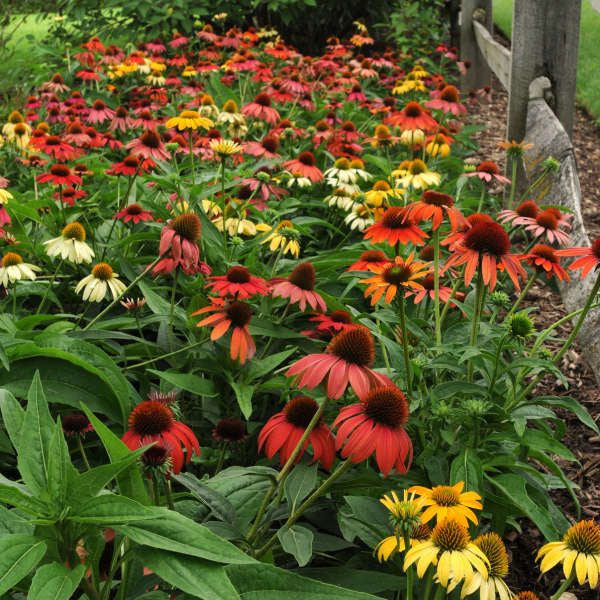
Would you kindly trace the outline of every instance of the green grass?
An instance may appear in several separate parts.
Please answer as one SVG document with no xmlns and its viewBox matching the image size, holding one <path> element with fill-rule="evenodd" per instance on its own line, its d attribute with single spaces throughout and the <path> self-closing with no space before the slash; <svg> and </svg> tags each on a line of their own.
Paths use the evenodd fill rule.
<svg viewBox="0 0 600 600">
<path fill-rule="evenodd" d="M 588 0 L 583 0 L 582 9 L 577 82 L 577 100 L 593 115 L 596 120 L 600 120 L 600 70 L 598 66 L 598 48 L 600 41 L 600 13 L 594 10 Z M 494 22 L 507 37 L 511 37 L 513 0 L 494 0 Z"/>
</svg>

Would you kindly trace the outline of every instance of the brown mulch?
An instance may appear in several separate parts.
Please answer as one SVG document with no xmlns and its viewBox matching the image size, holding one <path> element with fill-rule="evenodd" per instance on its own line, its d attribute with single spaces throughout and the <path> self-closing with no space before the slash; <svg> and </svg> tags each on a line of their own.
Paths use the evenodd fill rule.
<svg viewBox="0 0 600 600">
<path fill-rule="evenodd" d="M 563 411 L 558 414 L 566 420 L 567 432 L 562 441 L 577 458 L 579 462 L 569 462 L 557 458 L 557 463 L 579 487 L 576 493 L 581 505 L 581 519 L 600 518 L 600 438 L 569 412 Z M 577 106 L 573 137 L 583 200 L 582 209 L 587 230 L 592 240 L 600 236 L 600 207 L 596 192 L 600 178 L 600 129 L 584 109 Z M 542 577 L 535 563 L 536 552 L 544 542 L 544 538 L 532 522 L 525 519 L 521 522 L 522 534 L 513 531 L 504 536 L 511 556 L 511 573 L 508 584 L 516 591 L 531 590 L 544 600 L 556 591 L 562 579 L 562 570 L 556 567 Z M 589 366 L 584 361 L 576 345 L 565 356 L 560 367 L 570 384 L 568 389 L 552 377 L 547 377 L 536 390 L 536 394 L 570 395 L 580 402 L 600 426 L 600 389 Z M 508 96 L 501 84 L 494 78 L 491 103 L 478 105 L 470 110 L 475 123 L 486 125 L 486 129 L 475 136 L 480 148 L 473 161 L 492 160 L 504 170 L 504 152 L 498 145 L 504 138 L 506 128 Z M 566 312 L 559 295 L 548 286 L 535 283 L 524 305 L 536 307 L 533 313 L 539 326 L 544 327 L 564 316 Z M 576 507 L 568 494 L 564 490 L 552 492 L 553 499 L 571 522 L 577 521 Z M 599 590 L 590 590 L 587 585 L 583 588 L 571 588 L 579 600 L 599 600 Z M 566 338 L 572 329 L 569 322 L 559 329 L 559 337 Z"/>
</svg>

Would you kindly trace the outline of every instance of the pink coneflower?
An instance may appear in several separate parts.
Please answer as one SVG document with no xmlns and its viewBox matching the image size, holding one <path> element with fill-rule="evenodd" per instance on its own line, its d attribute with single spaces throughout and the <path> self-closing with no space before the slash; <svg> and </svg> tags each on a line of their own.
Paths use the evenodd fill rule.
<svg viewBox="0 0 600 600">
<path fill-rule="evenodd" d="M 504 223 L 510 222 L 514 225 L 524 224 L 519 222 L 522 218 L 531 219 L 535 219 L 540 211 L 540 209 L 534 201 L 525 201 L 518 206 L 515 210 L 502 210 L 497 214 L 499 222 Z"/>
<path fill-rule="evenodd" d="M 298 387 L 305 387 L 310 390 L 325 380 L 328 397 L 335 399 L 341 398 L 349 384 L 359 397 L 365 396 L 372 387 L 383 385 L 392 385 L 391 380 L 385 375 L 373 371 L 370 367 L 375 357 L 375 351 L 373 338 L 369 330 L 364 325 L 355 325 L 342 331 L 331 340 L 324 353 L 311 354 L 294 363 L 286 372 L 286 376 L 295 376 Z"/>
<path fill-rule="evenodd" d="M 156 118 L 152 115 L 151 111 L 147 109 L 142 109 L 138 114 L 138 118 L 133 121 L 133 126 L 136 128 L 141 128 L 145 130 L 154 130 L 162 123 L 161 119 Z"/>
<path fill-rule="evenodd" d="M 201 234 L 201 222 L 199 217 L 193 213 L 185 213 L 172 220 L 162 229 L 159 250 L 160 255 L 165 255 L 168 251 L 176 266 L 180 264 L 186 273 L 192 271 L 198 266 L 199 258 L 199 250 L 197 242 Z M 156 265 L 157 272 L 161 272 Z"/>
<path fill-rule="evenodd" d="M 271 106 L 271 100 L 268 94 L 263 92 L 258 94 L 253 101 L 243 106 L 240 112 L 247 117 L 252 117 L 263 120 L 272 125 L 275 125 L 280 118 L 279 112 Z"/>
<path fill-rule="evenodd" d="M 589 274 L 592 269 L 596 269 L 600 263 L 600 238 L 598 238 L 588 247 L 575 247 L 555 251 L 556 255 L 562 257 L 581 257 L 571 263 L 568 268 L 571 270 L 581 269 L 581 280 Z"/>
<path fill-rule="evenodd" d="M 161 54 L 165 52 L 166 48 L 162 42 L 157 38 L 156 38 L 146 43 L 145 46 L 146 50 L 153 54 Z"/>
<path fill-rule="evenodd" d="M 42 89 L 48 91 L 55 93 L 65 92 L 70 90 L 69 86 L 65 84 L 63 77 L 58 72 L 51 77 L 49 81 L 42 84 Z"/>
<path fill-rule="evenodd" d="M 229 269 L 225 275 L 210 277 L 208 283 L 204 286 L 220 296 L 233 296 L 240 299 L 244 299 L 256 295 L 262 295 L 267 296 L 270 292 L 269 286 L 265 280 L 252 276 L 250 272 L 246 267 L 240 266 L 234 266 Z"/>
<path fill-rule="evenodd" d="M 76 76 L 85 81 L 100 81 L 100 75 L 93 70 L 89 69 L 84 69 L 77 72 Z"/>
<path fill-rule="evenodd" d="M 282 166 L 292 172 L 299 172 L 303 176 L 308 178 L 314 183 L 321 181 L 325 177 L 321 171 L 316 165 L 313 153 L 312 152 L 306 151 L 300 154 L 297 159 L 292 159 L 284 162 Z"/>
<path fill-rule="evenodd" d="M 325 312 L 327 308 L 325 301 L 322 298 L 314 289 L 316 282 L 316 275 L 314 266 L 308 261 L 297 266 L 292 272 L 288 278 L 272 278 L 270 282 L 273 296 L 277 296 L 290 299 L 290 303 L 298 303 L 301 311 L 305 311 L 307 303 L 314 310 Z"/>
<path fill-rule="evenodd" d="M 312 316 L 309 320 L 318 323 L 314 330 L 308 330 L 301 333 L 310 337 L 317 338 L 327 337 L 331 338 L 341 331 L 353 327 L 355 324 L 350 313 L 344 310 L 335 310 L 329 315 L 318 313 Z"/>
<path fill-rule="evenodd" d="M 134 156 L 141 157 L 148 159 L 151 158 L 160 161 L 165 161 L 170 159 L 171 155 L 165 148 L 159 134 L 152 130 L 148 130 L 141 136 L 133 140 L 126 145 Z"/>
<path fill-rule="evenodd" d="M 113 219 L 120 219 L 126 223 L 132 221 L 135 225 L 141 221 L 144 222 L 154 220 L 154 216 L 152 212 L 144 209 L 137 203 L 134 203 L 129 205 L 120 211 L 113 215 Z"/>
<path fill-rule="evenodd" d="M 129 116 L 129 112 L 127 108 L 123 106 L 119 106 L 115 111 L 111 122 L 108 129 L 110 131 L 114 131 L 118 129 L 124 133 L 128 130 L 134 127 L 134 120 Z"/>
<path fill-rule="evenodd" d="M 63 136 L 65 141 L 71 144 L 75 144 L 77 146 L 83 146 L 88 145 L 91 141 L 91 137 L 86 133 L 84 128 L 82 124 L 78 119 L 70 124 L 67 128 L 65 135 Z"/>
<path fill-rule="evenodd" d="M 278 158 L 281 156 L 277 153 L 278 145 L 279 145 L 277 137 L 273 136 L 266 136 L 259 142 L 254 141 L 246 142 L 244 145 L 244 152 L 252 156 L 268 158 Z"/>
<path fill-rule="evenodd" d="M 50 167 L 49 172 L 41 174 L 36 177 L 36 180 L 41 183 L 50 182 L 54 185 L 68 185 L 70 186 L 82 184 L 82 178 L 72 173 L 69 166 L 62 164 L 55 164 Z"/>
<path fill-rule="evenodd" d="M 280 454 L 280 465 L 284 465 L 290 457 L 319 408 L 318 404 L 313 398 L 306 396 L 301 396 L 291 399 L 283 410 L 270 418 L 260 432 L 258 439 L 258 452 L 264 447 L 267 456 L 270 460 L 278 451 Z M 312 431 L 295 459 L 295 463 L 299 461 L 310 444 L 313 449 L 313 458 L 312 463 L 319 461 L 326 470 L 330 469 L 335 457 L 335 450 L 334 439 L 328 427 L 320 420 Z"/>
<path fill-rule="evenodd" d="M 446 85 L 441 91 L 438 97 L 429 101 L 425 105 L 426 107 L 441 110 L 445 113 L 451 113 L 458 117 L 459 116 L 466 113 L 466 107 L 460 103 L 459 93 L 456 87 L 451 85 Z"/>
<path fill-rule="evenodd" d="M 189 38 L 177 32 L 176 31 L 173 35 L 173 39 L 169 42 L 168 43 L 171 48 L 175 49 L 185 45 L 189 42 Z"/>
<path fill-rule="evenodd" d="M 243 179 L 241 182 L 242 186 L 247 186 L 252 194 L 258 189 L 254 196 L 258 200 L 262 200 L 262 202 L 266 202 L 273 196 L 277 201 L 283 196 L 289 195 L 289 191 L 275 185 L 274 181 L 271 177 L 271 173 L 268 167 L 261 167 L 252 177 Z"/>
<path fill-rule="evenodd" d="M 91 108 L 86 118 L 86 122 L 93 124 L 102 123 L 106 120 L 114 118 L 115 111 L 106 106 L 106 104 L 100 99 L 96 99 L 93 103 Z"/>
<path fill-rule="evenodd" d="M 362 102 L 366 102 L 366 96 L 362 90 L 360 84 L 354 84 L 348 94 L 347 99 L 350 102 L 355 101 Z"/>
<path fill-rule="evenodd" d="M 490 183 L 493 179 L 502 183 L 511 183 L 509 179 L 501 175 L 500 174 L 498 166 L 492 161 L 483 161 L 474 172 L 466 173 L 463 174 L 464 177 L 476 177 L 488 183 Z"/>
<path fill-rule="evenodd" d="M 563 218 L 561 213 L 555 209 L 547 209 L 538 213 L 535 218 L 530 218 L 522 217 L 513 221 L 513 224 L 525 225 L 525 230 L 532 232 L 534 237 L 539 237 L 545 235 L 549 242 L 565 245 L 569 242 L 569 235 L 560 226 L 570 228 L 570 224 Z"/>
<path fill-rule="evenodd" d="M 86 433 L 93 431 L 93 427 L 88 418 L 84 413 L 73 413 L 64 416 L 61 421 L 63 431 L 66 436 L 69 437 L 77 436 L 84 437 Z"/>
</svg>

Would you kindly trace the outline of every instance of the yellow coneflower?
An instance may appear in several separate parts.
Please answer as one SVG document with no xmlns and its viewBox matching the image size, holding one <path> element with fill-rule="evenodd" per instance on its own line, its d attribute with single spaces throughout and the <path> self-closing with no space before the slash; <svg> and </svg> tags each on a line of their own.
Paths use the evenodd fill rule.
<svg viewBox="0 0 600 600">
<path fill-rule="evenodd" d="M 19 123 L 25 123 L 23 115 L 18 111 L 15 110 L 10 113 L 8 117 L 7 122 L 2 128 L 2 132 L 9 140 L 13 140 L 13 134 L 15 125 Z"/>
<path fill-rule="evenodd" d="M 411 147 L 420 146 L 424 143 L 425 139 L 425 134 L 423 130 L 419 129 L 407 129 L 402 132 L 400 136 L 400 140 L 402 144 Z"/>
<path fill-rule="evenodd" d="M 562 563 L 564 575 L 569 581 L 576 575 L 579 585 L 583 585 L 587 579 L 591 589 L 597 586 L 600 569 L 600 526 L 593 520 L 579 522 L 570 528 L 564 536 L 562 541 L 549 543 L 540 548 L 536 561 L 543 557 L 540 567 L 541 572 L 545 573 L 559 563 Z"/>
<path fill-rule="evenodd" d="M 265 239 L 261 241 L 261 244 L 269 243 L 269 250 L 275 251 L 281 248 L 283 254 L 289 253 L 293 255 L 297 258 L 299 256 L 300 248 L 299 241 L 300 235 L 293 225 L 290 221 L 284 220 L 274 227 L 264 224 L 258 224 L 255 228 L 259 231 L 264 232 L 269 234 Z"/>
<path fill-rule="evenodd" d="M 166 128 L 172 128 L 176 127 L 179 131 L 186 130 L 195 130 L 200 127 L 206 129 L 210 129 L 214 124 L 211 119 L 202 116 L 196 111 L 186 110 L 181 112 L 179 116 L 169 119 L 166 123 Z"/>
<path fill-rule="evenodd" d="M 404 189 L 392 188 L 388 182 L 384 180 L 378 180 L 369 191 L 365 192 L 366 201 L 371 206 L 378 208 L 384 205 L 388 199 L 399 199 L 404 193 Z"/>
<path fill-rule="evenodd" d="M 114 272 L 111 266 L 106 263 L 98 263 L 93 268 L 90 274 L 79 281 L 74 291 L 78 293 L 83 289 L 83 300 L 93 302 L 101 302 L 104 298 L 107 292 L 110 291 L 114 300 L 115 300 L 126 290 L 126 286 L 118 279 L 118 274 Z"/>
<path fill-rule="evenodd" d="M 238 153 L 242 150 L 242 146 L 231 140 L 217 139 L 209 141 L 209 145 L 210 149 L 216 154 L 222 157 L 227 157 Z"/>
<path fill-rule="evenodd" d="M 150 74 L 146 76 L 146 81 L 151 84 L 156 86 L 160 86 L 165 85 L 166 79 L 160 71 L 152 70 Z"/>
<path fill-rule="evenodd" d="M 395 535 L 385 538 L 378 543 L 374 551 L 379 562 L 387 561 L 393 555 L 397 552 L 404 552 L 406 548 L 406 543 L 404 537 L 398 530 Z M 428 525 L 422 524 L 420 525 L 412 526 L 409 539 L 410 548 L 429 539 L 431 535 L 431 531 Z"/>
<path fill-rule="evenodd" d="M 412 161 L 404 161 L 397 170 L 392 171 L 392 176 L 399 178 L 397 184 L 401 185 L 405 188 L 412 186 L 413 189 L 425 189 L 430 186 L 436 186 L 440 184 L 441 180 L 441 174 L 429 170 L 426 164 L 420 159 L 416 159 Z"/>
<path fill-rule="evenodd" d="M 189 78 L 193 77 L 197 75 L 197 71 L 195 69 L 192 65 L 186 65 L 181 74 L 183 78 L 184 77 Z"/>
<path fill-rule="evenodd" d="M 430 488 L 415 486 L 409 488 L 409 492 L 413 492 L 424 499 L 424 503 L 427 508 L 422 516 L 422 520 L 425 524 L 435 517 L 438 523 L 445 519 L 453 519 L 463 526 L 468 527 L 468 520 L 477 525 L 478 521 L 472 509 L 482 510 L 481 497 L 474 491 L 462 492 L 465 483 L 461 481 L 453 486 L 440 485 Z"/>
<path fill-rule="evenodd" d="M 68 260 L 76 264 L 86 263 L 90 263 L 94 256 L 94 251 L 85 243 L 86 233 L 84 228 L 79 222 L 73 222 L 64 227 L 60 236 L 44 242 L 47 247 L 46 252 L 51 258 L 60 255 L 63 260 Z"/>
<path fill-rule="evenodd" d="M 405 79 L 397 84 L 392 90 L 392 94 L 398 95 L 402 95 L 407 93 L 413 91 L 421 92 L 426 90 L 424 83 L 418 78 L 410 73 L 409 73 Z"/>
<path fill-rule="evenodd" d="M 444 134 L 438 133 L 434 137 L 426 146 L 425 150 L 429 155 L 434 157 L 439 155 L 444 158 L 448 156 L 451 150 L 446 137 Z"/>
<path fill-rule="evenodd" d="M 7 252 L 2 259 L 0 265 L 0 282 L 4 287 L 8 287 L 8 285 L 25 278 L 32 281 L 36 279 L 35 272 L 41 272 L 40 268 L 34 265 L 24 262 L 21 256 L 14 252 Z"/>
</svg>

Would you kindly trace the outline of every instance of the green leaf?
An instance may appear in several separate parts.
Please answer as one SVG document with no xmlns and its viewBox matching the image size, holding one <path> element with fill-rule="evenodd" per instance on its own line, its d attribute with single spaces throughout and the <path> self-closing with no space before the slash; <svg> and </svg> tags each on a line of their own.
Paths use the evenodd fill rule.
<svg viewBox="0 0 600 600">
<path fill-rule="evenodd" d="M 125 525 L 115 525 L 115 530 L 129 537 L 137 543 L 148 546 L 180 553 L 216 562 L 238 564 L 254 562 L 254 560 L 226 541 L 212 533 L 209 529 L 173 511 L 167 509 L 154 507 L 155 518 Z"/>
<path fill-rule="evenodd" d="M 248 380 L 252 381 L 261 377 L 271 372 L 296 351 L 295 347 L 268 356 L 262 360 L 256 359 L 252 361 L 248 375 Z"/>
<path fill-rule="evenodd" d="M 334 585 L 342 585 L 353 590 L 374 593 L 378 593 L 390 590 L 399 590 L 405 587 L 405 582 L 402 577 L 385 573 L 381 571 L 373 571 L 341 566 L 343 567 L 325 567 L 305 568 L 298 571 L 299 575 Z M 316 539 L 314 545 L 316 548 Z"/>
<path fill-rule="evenodd" d="M 475 451 L 470 448 L 464 448 L 462 451 L 453 461 L 450 468 L 450 484 L 454 485 L 461 481 L 465 483 L 464 491 L 470 491 L 481 492 L 482 487 L 483 471 L 482 464 Z"/>
<path fill-rule="evenodd" d="M 294 525 L 290 527 L 285 526 L 278 530 L 277 535 L 283 550 L 293 555 L 300 567 L 305 566 L 310 560 L 312 556 L 312 546 L 314 535 L 312 531 L 299 525 Z"/>
<path fill-rule="evenodd" d="M 50 442 L 48 464 L 48 489 L 51 499 L 55 502 L 57 506 L 64 506 L 67 494 L 69 475 L 75 476 L 77 472 L 72 465 L 70 458 L 69 450 L 64 437 L 60 420 L 60 418 L 56 424 L 53 436 Z"/>
<path fill-rule="evenodd" d="M 544 404 L 554 406 L 559 406 L 573 412 L 581 422 L 600 435 L 600 429 L 586 409 L 576 400 L 574 398 L 566 396 L 562 397 L 554 396 L 543 396 L 532 399 L 537 404 Z"/>
<path fill-rule="evenodd" d="M 318 464 L 307 465 L 301 463 L 296 465 L 285 481 L 284 488 L 285 493 L 290 509 L 292 514 L 300 504 L 310 493 L 316 487 L 317 477 L 317 472 Z"/>
<path fill-rule="evenodd" d="M 85 413 L 93 426 L 96 433 L 101 440 L 108 454 L 111 463 L 115 463 L 123 458 L 131 456 L 131 450 L 105 425 L 91 412 L 87 406 L 81 403 L 81 408 Z M 123 470 L 117 477 L 119 488 L 122 494 L 136 500 L 146 506 L 150 503 L 146 489 L 139 469 L 136 464 L 132 464 L 131 466 Z"/>
<path fill-rule="evenodd" d="M 519 508 L 526 516 L 532 520 L 548 540 L 554 540 L 559 539 L 560 535 L 548 514 L 547 509 L 539 506 L 531 499 L 527 493 L 525 479 L 521 476 L 514 474 L 503 474 L 495 476 L 485 475 L 485 478 L 505 496 L 507 500 Z"/>
<path fill-rule="evenodd" d="M 47 488 L 48 478 L 48 463 L 50 443 L 54 430 L 54 422 L 50 414 L 47 402 L 43 391 L 39 373 L 36 371 L 27 396 L 28 402 L 19 444 L 17 457 L 20 474 L 27 485 L 34 493 L 39 494 Z"/>
<path fill-rule="evenodd" d="M 188 489 L 194 497 L 207 506 L 217 518 L 228 523 L 234 523 L 236 516 L 236 510 L 229 500 L 213 489 L 201 482 L 197 477 L 190 473 L 181 473 L 171 478 Z"/>
<path fill-rule="evenodd" d="M 57 562 L 53 562 L 45 565 L 36 570 L 27 596 L 28 600 L 69 600 L 77 588 L 85 570 L 85 565 L 80 565 L 72 570 Z"/>
<path fill-rule="evenodd" d="M 176 588 L 195 597 L 205 600 L 237 600 L 239 596 L 230 581 L 224 567 L 200 558 L 182 555 L 154 548 L 138 548 L 136 553 L 143 565 L 150 569 L 162 579 Z"/>
<path fill-rule="evenodd" d="M 148 372 L 153 374 L 176 387 L 190 392 L 199 396 L 215 397 L 217 394 L 214 384 L 211 380 L 203 378 L 193 374 L 185 373 L 181 373 L 170 371 L 160 371 L 151 369 L 147 369 Z"/>
<path fill-rule="evenodd" d="M 147 300 L 147 304 L 151 311 L 155 314 L 163 316 L 168 316 L 170 313 L 170 303 L 158 294 L 144 281 L 141 281 L 137 284 L 145 299 Z M 174 312 L 175 317 L 187 323 L 188 317 L 184 310 L 176 305 Z"/>
<path fill-rule="evenodd" d="M 46 543 L 30 535 L 16 534 L 3 536 L 0 540 L 0 596 L 8 591 L 30 573 L 43 557 L 47 549 Z"/>
<path fill-rule="evenodd" d="M 241 600 L 280 600 L 285 597 L 296 600 L 380 600 L 374 595 L 350 590 L 306 578 L 276 567 L 265 564 L 253 564 L 251 565 L 227 565 L 226 570 L 232 583 L 240 595 Z"/>
<path fill-rule="evenodd" d="M 0 481 L 0 501 L 6 504 L 17 508 L 26 513 L 36 516 L 48 516 L 50 511 L 48 505 L 25 492 L 26 488 L 17 484 L 8 485 L 3 481 L 9 481 L 2 478 Z"/>
<path fill-rule="evenodd" d="M 229 382 L 235 393 L 240 410 L 246 419 L 249 419 L 253 409 L 252 404 L 252 398 L 254 391 L 254 386 L 243 382 L 238 382 L 231 380 Z"/>
<path fill-rule="evenodd" d="M 9 391 L 4 389 L 0 389 L 0 410 L 2 414 L 3 421 L 14 448 L 17 449 L 20 445 L 20 441 L 21 433 L 25 416 L 25 412 L 21 405 Z"/>
<path fill-rule="evenodd" d="M 69 520 L 82 523 L 91 523 L 111 526 L 123 523 L 135 522 L 147 519 L 155 519 L 156 515 L 152 509 L 124 496 L 108 493 L 93 498 L 84 504 L 74 508 L 68 516 Z"/>
</svg>

